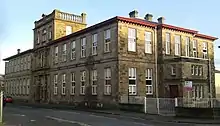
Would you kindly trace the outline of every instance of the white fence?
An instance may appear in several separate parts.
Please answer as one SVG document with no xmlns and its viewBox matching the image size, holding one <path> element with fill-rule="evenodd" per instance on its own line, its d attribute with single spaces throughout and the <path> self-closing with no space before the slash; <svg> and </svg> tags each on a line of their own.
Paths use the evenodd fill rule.
<svg viewBox="0 0 220 126">
<path fill-rule="evenodd" d="M 131 97 L 126 96 L 122 96 L 120 100 L 121 103 L 137 104 L 141 105 L 139 104 L 143 105 L 143 112 L 147 113 L 148 114 L 157 114 L 165 116 L 174 116 L 175 114 L 175 107 L 188 107 L 193 108 L 191 107 L 200 108 L 220 108 L 220 99 L 200 98 L 147 98 L 143 96 L 129 96 Z"/>
</svg>

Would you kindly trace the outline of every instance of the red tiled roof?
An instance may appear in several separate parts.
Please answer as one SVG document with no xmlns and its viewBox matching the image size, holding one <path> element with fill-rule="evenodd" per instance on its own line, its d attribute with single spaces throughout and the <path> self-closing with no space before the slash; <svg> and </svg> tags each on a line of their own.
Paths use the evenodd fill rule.
<svg viewBox="0 0 220 126">
<path fill-rule="evenodd" d="M 77 35 L 85 33 L 91 30 L 97 29 L 97 28 L 114 22 L 121 21 L 132 23 L 136 24 L 150 27 L 154 27 L 158 26 L 159 27 L 171 29 L 179 31 L 188 32 L 186 33 L 196 34 L 196 37 L 199 37 L 212 40 L 216 40 L 217 38 L 205 35 L 199 34 L 198 35 L 198 31 L 179 27 L 166 24 L 160 24 L 156 22 L 147 21 L 142 19 L 134 18 L 130 18 L 117 16 L 115 17 L 114 17 L 99 23 L 89 27 L 73 33 L 67 36 L 65 36 L 63 37 L 50 42 L 51 43 L 47 43 L 50 45 L 56 42 L 63 41 L 74 36 L 78 36 Z"/>
<path fill-rule="evenodd" d="M 184 28 L 179 27 L 166 24 L 162 24 L 160 25 L 164 28 L 172 29 L 175 30 L 189 33 L 196 34 L 198 33 L 198 31 Z"/>
<path fill-rule="evenodd" d="M 206 35 L 202 34 L 196 34 L 195 37 L 197 37 L 206 39 L 213 40 L 213 41 L 218 39 L 218 38 Z"/>
</svg>

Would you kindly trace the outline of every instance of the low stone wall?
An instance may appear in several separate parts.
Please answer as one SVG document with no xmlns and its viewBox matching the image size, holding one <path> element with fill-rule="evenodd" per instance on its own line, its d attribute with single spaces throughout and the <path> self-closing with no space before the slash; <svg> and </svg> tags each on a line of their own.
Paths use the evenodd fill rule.
<svg viewBox="0 0 220 126">
<path fill-rule="evenodd" d="M 212 118 L 219 118 L 220 116 L 220 108 L 203 108 L 187 107 L 189 108 L 185 107 L 176 107 L 175 109 L 175 113 L 177 117 L 197 118 L 203 118 L 207 119 Z"/>
</svg>

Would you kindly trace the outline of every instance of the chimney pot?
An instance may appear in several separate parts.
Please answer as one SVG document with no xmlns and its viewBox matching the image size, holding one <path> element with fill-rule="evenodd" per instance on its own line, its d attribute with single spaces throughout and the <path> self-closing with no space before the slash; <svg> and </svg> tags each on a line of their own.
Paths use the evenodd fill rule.
<svg viewBox="0 0 220 126">
<path fill-rule="evenodd" d="M 136 10 L 133 11 L 129 13 L 130 18 L 134 18 L 138 17 L 138 11 Z"/>
<path fill-rule="evenodd" d="M 150 21 L 152 21 L 153 15 L 151 14 L 146 14 L 145 16 L 145 20 Z"/>
<path fill-rule="evenodd" d="M 20 49 L 17 49 L 17 54 L 21 53 L 20 52 Z"/>
<path fill-rule="evenodd" d="M 164 17 L 160 17 L 156 20 L 158 20 L 158 23 L 163 24 L 164 24 L 165 18 Z"/>
</svg>

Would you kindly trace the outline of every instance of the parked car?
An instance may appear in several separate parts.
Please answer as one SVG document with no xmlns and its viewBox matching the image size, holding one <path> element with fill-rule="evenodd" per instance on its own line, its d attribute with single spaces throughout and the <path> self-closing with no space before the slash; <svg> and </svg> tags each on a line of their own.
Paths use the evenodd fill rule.
<svg viewBox="0 0 220 126">
<path fill-rule="evenodd" d="M 5 99 L 6 103 L 12 103 L 13 101 L 12 97 L 10 96 L 6 96 Z"/>
</svg>

